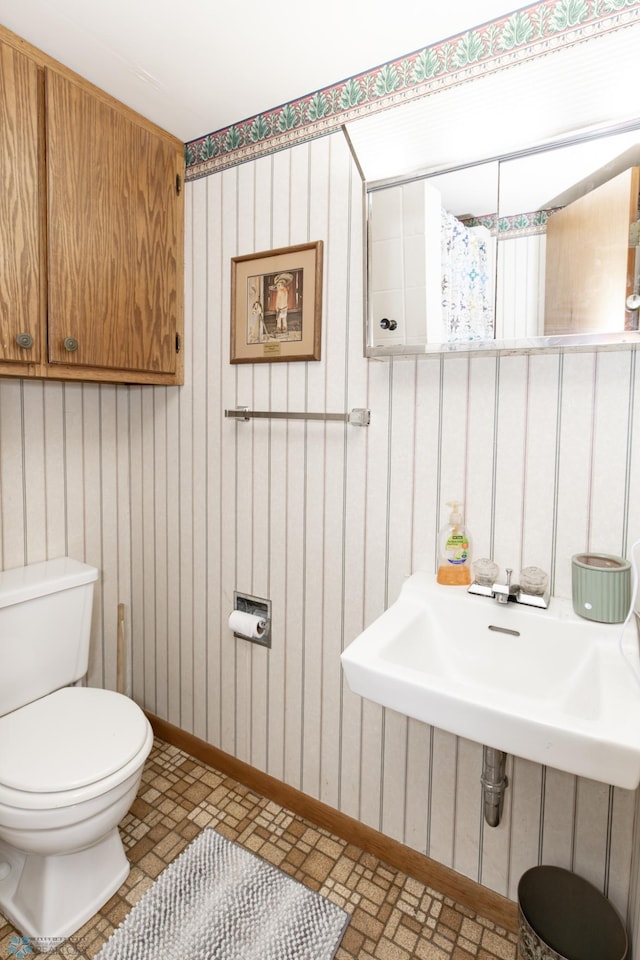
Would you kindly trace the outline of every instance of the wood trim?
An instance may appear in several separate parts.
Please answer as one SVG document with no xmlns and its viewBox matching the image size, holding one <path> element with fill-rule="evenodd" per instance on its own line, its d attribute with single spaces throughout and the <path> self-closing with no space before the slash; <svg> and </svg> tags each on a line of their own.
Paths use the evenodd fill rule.
<svg viewBox="0 0 640 960">
<path fill-rule="evenodd" d="M 518 909 L 516 903 L 324 803 L 226 753 L 188 732 L 148 712 L 147 716 L 157 737 L 243 784 L 251 789 L 382 860 L 391 866 L 428 885 L 513 933 L 518 932 Z"/>
<path fill-rule="evenodd" d="M 0 361 L 0 378 L 36 379 L 40 381 L 87 382 L 95 382 L 107 384 L 178 386 L 182 386 L 184 382 L 183 361 L 179 353 L 176 359 L 176 374 L 115 370 L 108 368 L 72 366 L 60 364 L 35 363 L 30 365 Z"/>
</svg>

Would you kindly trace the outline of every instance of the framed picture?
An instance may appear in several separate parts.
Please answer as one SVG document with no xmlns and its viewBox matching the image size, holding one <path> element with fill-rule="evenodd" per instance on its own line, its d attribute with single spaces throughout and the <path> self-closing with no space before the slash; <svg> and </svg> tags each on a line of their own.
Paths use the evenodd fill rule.
<svg viewBox="0 0 640 960">
<path fill-rule="evenodd" d="M 321 341 L 323 241 L 310 243 L 231 258 L 231 363 L 243 363 L 320 360 Z"/>
</svg>

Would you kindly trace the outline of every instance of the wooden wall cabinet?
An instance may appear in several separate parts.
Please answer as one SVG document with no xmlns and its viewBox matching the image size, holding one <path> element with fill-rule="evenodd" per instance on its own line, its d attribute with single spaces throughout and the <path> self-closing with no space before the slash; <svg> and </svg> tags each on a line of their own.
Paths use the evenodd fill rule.
<svg viewBox="0 0 640 960">
<path fill-rule="evenodd" d="M 0 163 L 5 174 L 0 200 L 0 375 L 114 382 L 173 384 L 183 383 L 183 192 L 184 159 L 183 144 L 0 27 Z"/>
</svg>

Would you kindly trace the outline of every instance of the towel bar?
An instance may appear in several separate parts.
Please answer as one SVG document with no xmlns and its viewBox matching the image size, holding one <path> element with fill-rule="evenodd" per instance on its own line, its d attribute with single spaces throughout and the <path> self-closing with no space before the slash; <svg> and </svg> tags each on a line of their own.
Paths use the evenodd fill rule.
<svg viewBox="0 0 640 960">
<path fill-rule="evenodd" d="M 323 421 L 335 421 L 346 422 L 356 426 L 368 426 L 370 422 L 370 410 L 363 408 L 354 408 L 348 413 L 327 413 L 295 412 L 255 411 L 245 407 L 237 407 L 236 409 L 225 409 L 225 417 L 245 421 L 255 418 L 270 419 L 310 420 Z"/>
</svg>

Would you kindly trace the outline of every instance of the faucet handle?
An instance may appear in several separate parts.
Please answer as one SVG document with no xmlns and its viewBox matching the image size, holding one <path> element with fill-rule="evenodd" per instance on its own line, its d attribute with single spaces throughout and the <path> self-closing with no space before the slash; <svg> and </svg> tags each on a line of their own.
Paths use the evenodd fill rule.
<svg viewBox="0 0 640 960">
<path fill-rule="evenodd" d="M 543 596 L 548 586 L 548 576 L 545 571 L 538 567 L 534 566 L 530 566 L 522 569 L 520 575 L 520 585 L 522 590 L 527 594 L 534 596 Z"/>
<path fill-rule="evenodd" d="M 490 586 L 496 581 L 499 574 L 499 567 L 493 560 L 486 558 L 480 558 L 472 564 L 475 583 L 482 585 Z"/>
</svg>

